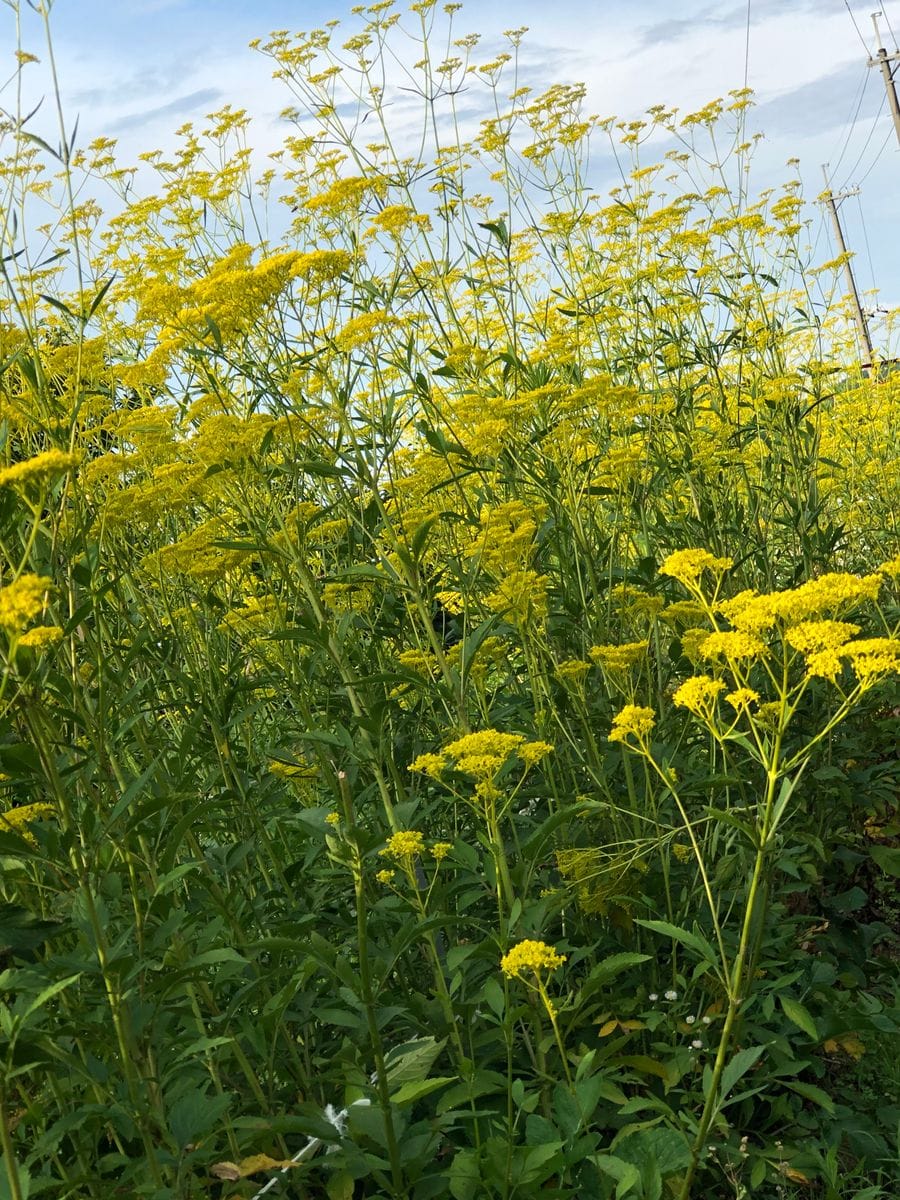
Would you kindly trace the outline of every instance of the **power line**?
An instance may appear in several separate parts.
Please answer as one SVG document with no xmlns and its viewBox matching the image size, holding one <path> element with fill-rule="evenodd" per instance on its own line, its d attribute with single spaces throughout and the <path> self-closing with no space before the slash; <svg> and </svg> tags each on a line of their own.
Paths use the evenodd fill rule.
<svg viewBox="0 0 900 1200">
<path fill-rule="evenodd" d="M 874 267 L 864 214 L 859 193 L 857 193 L 856 198 L 864 241 L 870 274 L 871 283 L 873 291 L 877 291 L 877 286 L 875 276 Z"/>
<path fill-rule="evenodd" d="M 883 96 L 879 107 L 865 142 L 853 166 L 848 173 L 845 182 L 844 187 L 850 181 L 863 159 L 874 135 L 887 98 Z"/>
<path fill-rule="evenodd" d="M 855 108 L 852 112 L 852 118 L 848 117 L 848 120 L 843 123 L 846 134 L 840 154 L 832 169 L 833 174 L 837 172 L 850 145 L 850 141 L 858 119 L 866 92 L 868 82 L 870 78 L 868 65 L 862 78 L 861 87 L 855 99 Z"/>
<path fill-rule="evenodd" d="M 891 139 L 892 134 L 892 130 L 889 129 L 882 144 L 873 161 L 862 176 L 857 182 L 860 186 L 866 180 L 880 159 Z"/>
<path fill-rule="evenodd" d="M 848 0 L 844 0 L 845 6 L 850 16 L 859 39 L 867 55 L 869 54 L 868 47 L 861 32 Z"/>
<path fill-rule="evenodd" d="M 896 36 L 892 28 L 888 14 L 885 8 L 882 8 L 882 15 L 884 18 L 888 28 L 891 37 L 894 43 L 895 48 L 898 48 L 898 44 Z"/>
</svg>

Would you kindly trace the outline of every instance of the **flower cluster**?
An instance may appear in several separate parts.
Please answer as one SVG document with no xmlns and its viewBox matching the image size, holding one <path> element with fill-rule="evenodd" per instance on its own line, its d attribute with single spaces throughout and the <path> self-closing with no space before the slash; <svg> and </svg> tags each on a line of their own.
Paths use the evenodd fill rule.
<svg viewBox="0 0 900 1200">
<path fill-rule="evenodd" d="M 521 978 L 524 973 L 531 973 L 535 975 L 554 970 L 566 961 L 566 956 L 559 954 L 543 941 L 535 940 L 524 940 L 508 951 L 501 959 L 501 971 L 509 978 Z"/>
</svg>

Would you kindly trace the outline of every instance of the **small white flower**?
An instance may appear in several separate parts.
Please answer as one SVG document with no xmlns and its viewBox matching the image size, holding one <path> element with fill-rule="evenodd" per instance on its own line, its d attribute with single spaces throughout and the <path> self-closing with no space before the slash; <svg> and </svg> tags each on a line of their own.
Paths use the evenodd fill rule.
<svg viewBox="0 0 900 1200">
<path fill-rule="evenodd" d="M 694 1015 L 689 1015 L 685 1018 L 687 1025 L 692 1025 L 696 1019 Z"/>
<path fill-rule="evenodd" d="M 701 1039 L 694 1039 L 691 1044 L 692 1048 L 699 1050 L 699 1049 L 703 1048 L 703 1043 Z"/>
<path fill-rule="evenodd" d="M 650 1002 L 656 1002 L 658 999 L 658 993 L 651 993 L 648 998 Z"/>
<path fill-rule="evenodd" d="M 709 1025 L 711 1022 L 711 1018 L 708 1016 L 703 1016 L 702 1021 L 704 1025 Z"/>
<path fill-rule="evenodd" d="M 678 994 L 676 990 L 670 989 L 664 993 L 665 999 L 669 1001 L 673 1001 L 678 998 Z"/>
</svg>

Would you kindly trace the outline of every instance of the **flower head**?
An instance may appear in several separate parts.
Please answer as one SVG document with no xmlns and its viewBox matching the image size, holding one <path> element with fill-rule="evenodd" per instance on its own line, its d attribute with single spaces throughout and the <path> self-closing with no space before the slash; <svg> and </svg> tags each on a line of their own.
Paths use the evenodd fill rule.
<svg viewBox="0 0 900 1200">
<path fill-rule="evenodd" d="M 731 661 L 760 657 L 765 653 L 766 647 L 760 638 L 754 634 L 741 630 L 712 633 L 703 641 L 699 648 L 701 656 L 706 659 L 714 659 L 723 657 Z"/>
<path fill-rule="evenodd" d="M 41 612 L 51 583 L 49 579 L 32 574 L 23 574 L 7 586 L 0 589 L 0 625 L 8 634 L 13 635 L 19 632 Z"/>
<path fill-rule="evenodd" d="M 524 940 L 510 950 L 501 960 L 501 969 L 508 978 L 521 977 L 524 971 L 539 974 L 543 971 L 552 971 L 566 961 L 566 956 L 560 955 L 544 942 L 535 940 Z"/>
<path fill-rule="evenodd" d="M 422 853 L 424 848 L 424 835 L 418 831 L 410 831 L 398 831 L 389 838 L 386 846 L 378 853 L 383 856 L 403 864 L 409 864 L 414 857 Z"/>
<path fill-rule="evenodd" d="M 640 742 L 644 741 L 655 725 L 654 712 L 652 708 L 633 705 L 627 705 L 613 718 L 613 726 L 609 736 L 610 741 L 628 742 L 629 737 L 633 737 Z"/>
<path fill-rule="evenodd" d="M 79 463 L 79 455 L 52 448 L 32 458 L 18 462 L 0 471 L 0 486 L 20 487 L 34 483 L 42 484 L 55 476 L 63 474 L 73 469 Z"/>
<path fill-rule="evenodd" d="M 591 659 L 605 670 L 613 672 L 623 672 L 640 663 L 647 654 L 649 644 L 647 640 L 638 642 L 615 645 L 594 646 L 589 651 Z"/>
<path fill-rule="evenodd" d="M 686 708 L 696 715 L 708 720 L 712 719 L 716 698 L 720 692 L 725 689 L 725 683 L 719 680 L 715 680 L 705 675 L 690 677 L 675 692 L 673 698 L 675 704 Z"/>
<path fill-rule="evenodd" d="M 732 560 L 726 557 L 718 558 L 703 549 L 685 549 L 670 554 L 660 568 L 660 573 L 674 578 L 688 587 L 695 586 L 704 570 L 710 570 L 719 575 L 732 566 Z"/>
</svg>

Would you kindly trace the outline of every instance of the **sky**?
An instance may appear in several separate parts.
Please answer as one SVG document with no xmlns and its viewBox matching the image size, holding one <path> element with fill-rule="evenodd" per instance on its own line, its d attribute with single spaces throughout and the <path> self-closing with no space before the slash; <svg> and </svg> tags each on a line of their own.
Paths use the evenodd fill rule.
<svg viewBox="0 0 900 1200">
<path fill-rule="evenodd" d="M 765 133 L 754 158 L 753 187 L 772 186 L 789 177 L 786 160 L 798 158 L 809 207 L 809 242 L 820 262 L 835 253 L 825 211 L 814 202 L 824 186 L 821 164 L 829 162 L 835 191 L 860 185 L 860 192 L 841 203 L 841 218 L 867 308 L 900 305 L 900 239 L 895 235 L 900 191 L 900 150 L 888 110 L 881 73 L 865 64 L 876 43 L 868 0 L 678 0 L 481 0 L 465 4 L 455 19 L 458 33 L 478 32 L 483 36 L 476 62 L 505 47 L 501 33 L 511 26 L 528 26 L 521 53 L 521 79 L 537 91 L 555 82 L 587 84 L 586 111 L 634 120 L 656 103 L 691 111 L 747 82 L 756 94 L 750 128 Z M 349 14 L 351 0 L 53 0 L 51 21 L 64 106 L 71 121 L 77 113 L 80 145 L 100 135 L 118 138 L 120 159 L 131 164 L 143 150 L 172 146 L 177 127 L 226 104 L 246 108 L 254 119 L 250 140 L 261 157 L 278 147 L 288 128 L 278 114 L 292 101 L 283 84 L 271 79 L 271 62 L 246 44 L 276 29 L 309 30 L 337 18 L 349 35 L 359 20 Z M 888 0 L 880 23 L 883 46 L 895 50 L 890 24 L 900 35 L 900 0 Z M 22 0 L 23 47 L 43 56 L 37 20 Z M 13 11 L 0 8 L 0 43 L 15 44 Z M 48 104 L 30 128 L 55 142 Z"/>
</svg>

